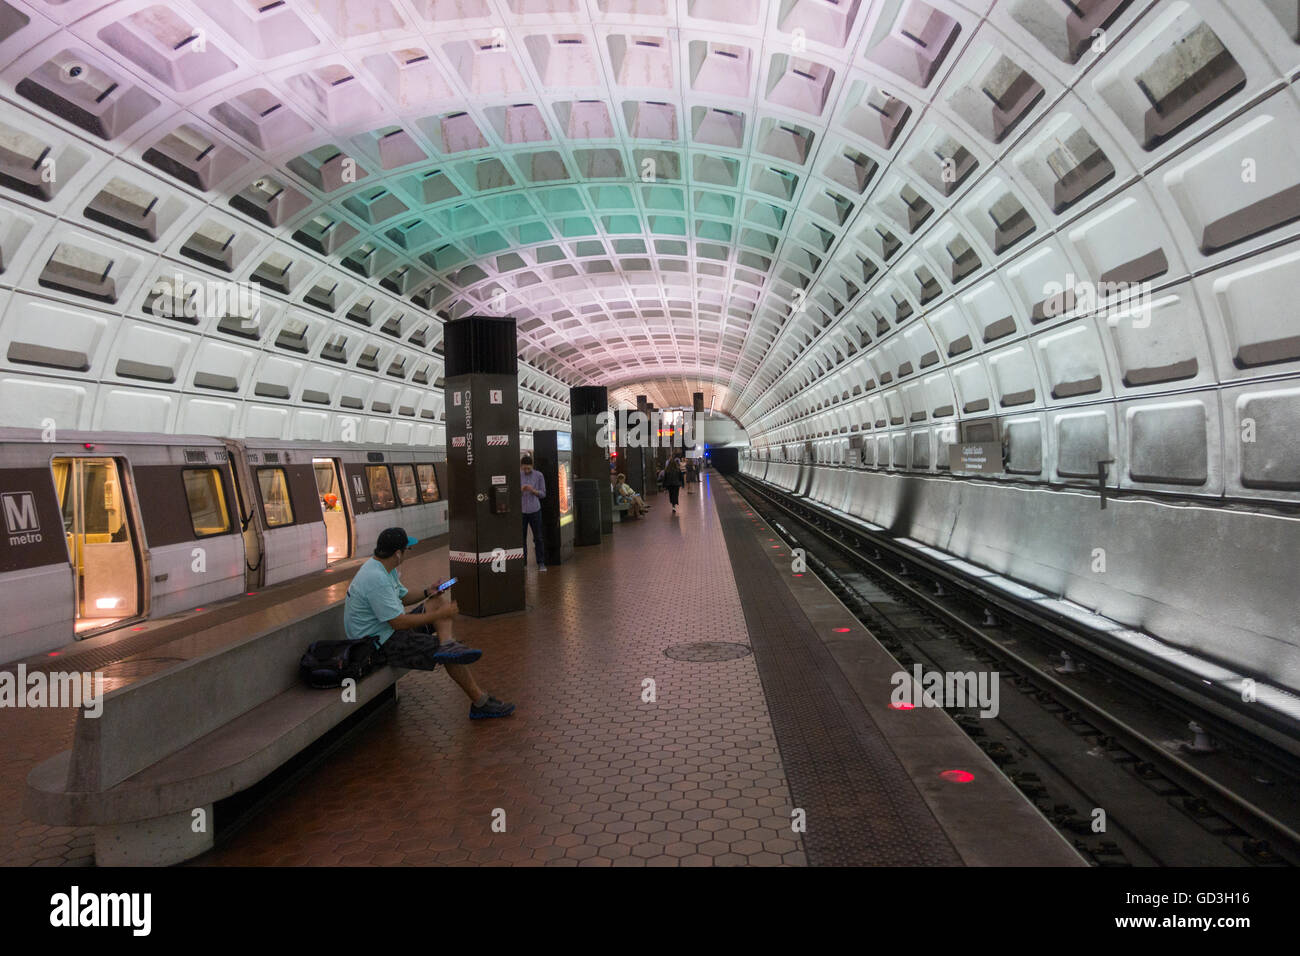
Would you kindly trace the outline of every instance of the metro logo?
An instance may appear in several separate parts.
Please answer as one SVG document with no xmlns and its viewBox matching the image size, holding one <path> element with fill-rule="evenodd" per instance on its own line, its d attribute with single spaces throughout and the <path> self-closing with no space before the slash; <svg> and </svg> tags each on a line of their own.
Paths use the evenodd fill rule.
<svg viewBox="0 0 1300 956">
<path fill-rule="evenodd" d="M 38 514 L 34 494 L 30 491 L 0 494 L 3 505 L 4 516 L 9 537 L 9 545 L 16 545 L 38 543 L 42 541 Z"/>
</svg>

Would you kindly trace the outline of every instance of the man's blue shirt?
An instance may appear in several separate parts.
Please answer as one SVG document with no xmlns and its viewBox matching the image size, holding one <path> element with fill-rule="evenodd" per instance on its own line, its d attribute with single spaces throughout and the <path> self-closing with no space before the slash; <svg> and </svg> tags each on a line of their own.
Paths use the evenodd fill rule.
<svg viewBox="0 0 1300 956">
<path fill-rule="evenodd" d="M 371 557 L 357 572 L 347 590 L 344 615 L 344 628 L 348 638 L 378 637 L 381 645 L 395 632 L 388 622 L 404 613 L 402 600 L 409 591 L 401 584 L 396 567 L 389 572 L 378 559 Z"/>
</svg>

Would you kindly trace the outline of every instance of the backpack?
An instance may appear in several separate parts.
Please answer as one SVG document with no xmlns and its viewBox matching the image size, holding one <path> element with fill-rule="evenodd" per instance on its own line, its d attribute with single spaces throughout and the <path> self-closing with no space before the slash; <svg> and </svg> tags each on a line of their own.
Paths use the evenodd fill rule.
<svg viewBox="0 0 1300 956">
<path fill-rule="evenodd" d="M 299 673 L 303 680 L 313 688 L 335 688 L 341 686 L 343 679 L 361 680 L 384 662 L 383 652 L 372 637 L 353 640 L 327 640 L 312 642 L 300 661 Z"/>
</svg>

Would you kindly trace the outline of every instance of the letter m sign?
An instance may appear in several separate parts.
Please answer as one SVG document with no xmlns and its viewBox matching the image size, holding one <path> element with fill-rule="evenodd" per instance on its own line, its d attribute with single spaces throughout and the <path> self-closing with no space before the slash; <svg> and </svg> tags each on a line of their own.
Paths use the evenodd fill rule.
<svg viewBox="0 0 1300 956">
<path fill-rule="evenodd" d="M 38 532 L 40 529 L 34 494 L 30 492 L 17 492 L 0 495 L 3 502 L 3 509 L 7 529 L 10 534 L 20 534 L 30 532 Z"/>
</svg>

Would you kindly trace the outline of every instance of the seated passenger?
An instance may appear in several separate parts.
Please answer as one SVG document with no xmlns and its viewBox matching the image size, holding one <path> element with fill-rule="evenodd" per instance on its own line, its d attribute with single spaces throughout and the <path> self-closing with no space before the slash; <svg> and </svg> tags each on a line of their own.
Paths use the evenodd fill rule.
<svg viewBox="0 0 1300 956">
<path fill-rule="evenodd" d="M 629 510 L 632 511 L 634 517 L 638 517 L 650 510 L 650 506 L 646 505 L 644 500 L 626 481 L 626 475 L 621 473 L 616 477 L 615 492 L 629 502 Z"/>
<path fill-rule="evenodd" d="M 637 516 L 629 501 L 621 494 L 619 487 L 618 476 L 611 470 L 610 479 L 611 496 L 615 508 L 626 507 L 629 519 Z"/>
<path fill-rule="evenodd" d="M 627 508 L 627 515 L 629 519 L 639 518 L 644 512 L 643 505 L 637 503 L 635 494 L 624 482 L 625 475 L 611 473 L 610 479 L 612 496 L 616 507 L 623 506 Z"/>
<path fill-rule="evenodd" d="M 515 710 L 515 704 L 503 702 L 482 691 L 468 666 L 481 656 L 482 651 L 469 648 L 452 640 L 453 619 L 459 608 L 446 594 L 435 595 L 438 584 L 424 590 L 420 599 L 407 602 L 408 589 L 401 584 L 398 574 L 406 549 L 417 542 L 401 528 L 389 528 L 380 533 L 372 558 L 359 569 L 348 588 L 345 601 L 344 626 L 348 639 L 374 638 L 384 658 L 393 666 L 432 671 L 440 663 L 471 700 L 470 719 L 477 719 L 507 716 Z M 428 610 L 421 600 L 428 600 L 434 609 Z M 408 610 L 403 607 L 408 604 L 417 605 Z"/>
</svg>

